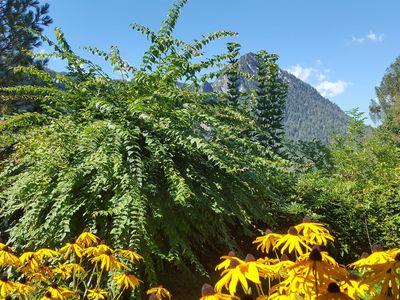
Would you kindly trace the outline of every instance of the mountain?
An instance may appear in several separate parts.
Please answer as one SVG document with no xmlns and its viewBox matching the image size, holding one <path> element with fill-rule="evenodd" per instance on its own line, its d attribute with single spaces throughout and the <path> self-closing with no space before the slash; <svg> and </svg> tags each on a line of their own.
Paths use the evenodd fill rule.
<svg viewBox="0 0 400 300">
<path fill-rule="evenodd" d="M 338 106 L 322 96 L 319 93 L 315 88 L 299 79 L 286 71 L 280 70 L 280 77 L 288 83 L 288 94 L 286 100 L 286 104 L 284 122 L 286 133 L 289 138 L 297 140 L 310 140 L 317 139 L 326 143 L 334 132 L 340 133 L 344 133 L 349 123 L 349 118 Z M 257 73 L 258 63 L 254 53 L 249 53 L 239 58 L 239 67 L 241 71 L 253 74 Z M 214 83 L 207 83 L 203 88 L 204 91 L 225 92 L 227 89 L 227 80 L 226 76 L 218 77 Z M 241 91 L 256 89 L 257 87 L 256 83 L 244 78 L 240 78 L 240 87 Z"/>
</svg>

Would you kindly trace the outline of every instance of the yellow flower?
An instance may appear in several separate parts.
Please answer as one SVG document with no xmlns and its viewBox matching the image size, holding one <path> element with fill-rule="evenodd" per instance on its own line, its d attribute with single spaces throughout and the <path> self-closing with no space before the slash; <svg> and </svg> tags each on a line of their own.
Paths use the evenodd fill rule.
<svg viewBox="0 0 400 300">
<path fill-rule="evenodd" d="M 47 291 L 46 292 L 42 298 L 39 299 L 42 300 L 59 300 L 59 298 L 56 298 L 52 297 L 52 296 L 51 292 Z"/>
<path fill-rule="evenodd" d="M 45 258 L 51 258 L 56 257 L 60 255 L 60 253 L 47 247 L 48 246 L 45 246 L 35 252 L 35 255 L 41 260 Z"/>
<path fill-rule="evenodd" d="M 328 286 L 327 290 L 325 293 L 321 294 L 316 297 L 316 300 L 355 300 L 346 294 L 340 291 L 340 289 L 336 282 L 331 282 Z"/>
<path fill-rule="evenodd" d="M 129 248 L 125 250 L 117 250 L 116 252 L 122 256 L 128 259 L 132 262 L 137 262 L 144 259 L 143 258 L 143 257 L 134 251 L 133 250 L 132 248 Z"/>
<path fill-rule="evenodd" d="M 0 297 L 2 297 L 4 298 L 11 294 L 15 291 L 16 287 L 14 283 L 8 280 L 7 276 L 4 274 L 0 276 Z"/>
<path fill-rule="evenodd" d="M 72 270 L 64 265 L 60 263 L 58 263 L 58 266 L 53 269 L 53 272 L 60 275 L 61 277 L 65 279 L 70 277 L 72 274 Z"/>
<path fill-rule="evenodd" d="M 288 249 L 288 253 L 290 253 L 295 252 L 297 256 L 298 255 L 303 255 L 304 253 L 302 247 L 303 247 L 307 250 L 311 250 L 311 248 L 305 243 L 307 242 L 303 236 L 298 235 L 298 233 L 295 227 L 290 227 L 287 234 L 286 235 L 282 235 L 276 242 L 275 248 L 281 248 L 280 250 L 283 255 L 286 249 Z"/>
<path fill-rule="evenodd" d="M 82 258 L 83 250 L 78 244 L 77 244 L 75 239 L 71 239 L 64 247 L 62 247 L 59 251 L 60 254 L 64 254 L 63 258 L 66 259 L 72 254 L 75 254 L 77 257 Z"/>
<path fill-rule="evenodd" d="M 59 299 L 61 300 L 65 299 L 69 297 L 75 296 L 75 293 L 72 291 L 58 286 L 57 283 L 53 283 L 47 290 L 51 294 L 51 298 Z"/>
<path fill-rule="evenodd" d="M 136 277 L 132 271 L 126 271 L 126 272 L 119 274 L 118 274 L 114 276 L 114 280 L 115 280 L 117 285 L 121 288 L 126 289 L 126 288 L 130 288 L 134 289 L 135 288 L 139 285 L 141 281 Z"/>
<path fill-rule="evenodd" d="M 258 237 L 257 237 L 255 241 L 253 241 L 253 244 L 257 244 L 258 242 L 257 250 L 260 249 L 261 249 L 262 252 L 267 253 L 275 247 L 277 241 L 282 238 L 282 235 L 280 234 L 273 233 L 270 229 L 266 230 L 266 234 L 262 236 Z"/>
<path fill-rule="evenodd" d="M 153 288 L 152 288 L 146 291 L 147 295 L 155 294 L 159 300 L 161 300 L 163 298 L 167 298 L 171 299 L 171 295 L 169 291 L 161 286 Z"/>
<path fill-rule="evenodd" d="M 350 273 L 348 277 L 349 281 L 343 281 L 340 283 L 340 287 L 352 298 L 357 298 L 361 297 L 363 299 L 367 298 L 367 292 L 369 292 L 369 294 L 374 295 L 373 290 L 370 290 L 369 286 L 363 282 L 361 281 L 361 277 L 353 273 Z"/>
<path fill-rule="evenodd" d="M 214 291 L 214 290 L 212 286 L 208 284 L 203 284 L 201 291 L 202 297 L 201 296 L 200 300 L 230 300 L 235 299 L 240 300 L 240 298 L 226 294 Z"/>
<path fill-rule="evenodd" d="M 27 283 L 24 279 L 19 282 L 15 282 L 15 292 L 20 296 L 24 296 L 32 295 L 35 289 L 34 288 L 34 287 L 28 284 Z M 25 298 L 27 297 L 23 297 Z"/>
<path fill-rule="evenodd" d="M 83 231 L 76 240 L 76 243 L 83 248 L 92 247 L 90 246 L 95 246 L 100 242 L 100 238 L 93 234 L 89 232 L 89 229 L 85 228 Z"/>
<path fill-rule="evenodd" d="M 224 260 L 219 264 L 216 266 L 215 270 L 227 269 L 230 267 L 232 259 L 233 260 L 235 260 L 240 263 L 244 263 L 245 262 L 237 257 L 236 258 L 236 254 L 234 251 L 230 251 L 227 256 L 222 256 L 219 258 Z"/>
<path fill-rule="evenodd" d="M 373 253 L 369 255 L 365 251 L 361 256 L 361 258 L 357 261 L 349 265 L 349 267 L 354 268 L 367 268 L 372 265 L 381 264 L 383 264 L 389 262 L 396 260 L 395 259 L 392 255 L 382 250 L 382 249 L 379 245 L 375 245 L 373 249 Z"/>
<path fill-rule="evenodd" d="M 11 249 L 7 246 L 4 246 L 0 251 L 0 266 L 7 265 L 14 266 L 18 266 L 20 265 L 20 261 L 18 257 L 13 254 Z"/>
<path fill-rule="evenodd" d="M 108 292 L 106 290 L 98 288 L 94 288 L 96 289 L 89 289 L 88 292 L 87 297 L 90 299 L 106 299 L 107 297 Z"/>
<path fill-rule="evenodd" d="M 384 296 L 389 290 L 392 295 L 397 298 L 400 296 L 399 287 L 398 285 L 400 281 L 400 273 L 398 272 L 400 268 L 400 254 L 398 254 L 393 261 L 389 261 L 385 263 L 372 265 L 368 266 L 368 270 L 365 275 L 364 283 L 371 285 L 377 284 L 382 282 L 381 289 L 381 296 Z"/>
<path fill-rule="evenodd" d="M 113 253 L 114 251 L 103 242 L 105 241 L 101 241 L 101 242 L 99 245 L 90 247 L 84 250 L 84 255 L 91 257 L 89 256 L 95 257 L 93 256 L 98 256 L 105 253 L 105 252 L 109 251 Z"/>
<path fill-rule="evenodd" d="M 40 260 L 36 253 L 29 250 L 26 250 L 19 258 L 20 261 L 22 265 L 20 269 L 18 269 L 22 272 L 26 273 L 35 272 L 39 272 L 40 270 Z"/>
<path fill-rule="evenodd" d="M 348 281 L 348 274 L 346 270 L 342 268 L 326 253 L 320 251 L 318 246 L 314 246 L 311 252 L 299 258 L 299 259 L 292 267 L 288 267 L 287 270 L 294 270 L 288 275 L 287 282 L 290 283 L 288 287 L 290 291 L 296 291 L 301 288 L 295 283 L 300 283 L 307 289 L 308 283 L 317 283 L 321 286 L 326 286 L 334 280 Z M 300 278 L 300 281 L 296 281 L 297 278 Z M 312 293 L 306 290 L 305 293 Z M 300 282 L 304 279 L 304 283 Z"/>
<path fill-rule="evenodd" d="M 100 254 L 100 255 L 93 258 L 89 261 L 96 263 L 97 262 L 101 262 L 101 264 L 100 268 L 105 270 L 108 271 L 111 269 L 121 270 L 119 269 L 124 268 L 128 268 L 123 264 L 114 256 L 110 250 L 107 250 L 104 254 Z"/>
<path fill-rule="evenodd" d="M 236 260 L 232 260 L 230 268 L 225 270 L 221 274 L 222 278 L 216 283 L 215 288 L 216 292 L 221 292 L 223 288 L 227 289 L 232 296 L 236 293 L 237 284 L 240 283 L 243 289 L 247 294 L 249 287 L 247 281 L 248 280 L 258 285 L 260 282 L 259 268 L 263 268 L 264 266 L 256 262 L 252 255 L 248 255 L 243 263 L 240 263 Z"/>
<path fill-rule="evenodd" d="M 334 241 L 334 238 L 324 226 L 323 224 L 311 222 L 312 221 L 308 218 L 304 218 L 302 223 L 298 224 L 299 225 L 294 226 L 300 235 L 303 235 L 308 242 L 313 245 L 327 245 L 328 240 L 333 241 Z"/>
</svg>

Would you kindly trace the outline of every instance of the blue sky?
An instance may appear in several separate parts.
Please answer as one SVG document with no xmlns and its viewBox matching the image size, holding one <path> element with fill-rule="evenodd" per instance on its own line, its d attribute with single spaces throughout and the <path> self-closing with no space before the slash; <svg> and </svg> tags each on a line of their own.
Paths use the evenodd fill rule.
<svg viewBox="0 0 400 300">
<path fill-rule="evenodd" d="M 239 32 L 239 36 L 214 43 L 205 54 L 210 55 L 224 51 L 226 41 L 236 41 L 242 45 L 242 53 L 263 49 L 280 55 L 279 65 L 317 88 L 325 96 L 345 110 L 357 107 L 362 111 L 367 112 L 370 99 L 375 97 L 375 88 L 379 83 L 386 69 L 400 53 L 400 20 L 398 16 L 400 9 L 400 0 L 375 1 L 371 0 L 340 0 L 332 1 L 310 0 L 249 0 L 245 1 L 233 0 L 190 0 L 183 10 L 175 32 L 177 37 L 189 41 L 209 32 L 223 29 Z M 134 22 L 146 25 L 155 30 L 159 28 L 162 20 L 174 1 L 168 0 L 117 0 L 113 1 L 99 0 L 47 0 L 54 23 L 44 32 L 52 38 L 54 25 L 60 27 L 64 32 L 68 41 L 77 52 L 88 57 L 79 47 L 95 46 L 106 51 L 112 45 L 118 46 L 124 58 L 135 65 L 139 64 L 141 56 L 148 45 L 144 37 L 130 29 L 129 25 Z M 64 67 L 61 61 L 52 60 L 49 67 L 59 71 Z"/>
</svg>

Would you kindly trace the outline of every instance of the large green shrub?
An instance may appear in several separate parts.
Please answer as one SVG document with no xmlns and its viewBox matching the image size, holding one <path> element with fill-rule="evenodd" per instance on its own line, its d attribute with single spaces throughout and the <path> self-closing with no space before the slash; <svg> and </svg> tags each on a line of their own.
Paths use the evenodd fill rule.
<svg viewBox="0 0 400 300">
<path fill-rule="evenodd" d="M 109 60 L 116 71 L 121 72 L 121 80 L 112 79 L 94 64 L 75 55 L 58 29 L 56 43 L 47 40 L 55 49 L 54 55 L 67 60 L 69 73 L 53 75 L 35 69 L 19 68 L 20 71 L 40 77 L 44 83 L 42 87 L 31 86 L 3 89 L 1 95 L 10 102 L 25 95 L 40 102 L 43 111 L 8 116 L 0 129 L 2 146 L 12 146 L 13 152 L 1 165 L 0 182 L 0 215 L 10 241 L 18 245 L 29 244 L 33 246 L 63 240 L 87 226 L 117 246 L 135 246 L 144 256 L 150 271 L 154 260 L 191 263 L 202 269 L 197 258 L 199 254 L 222 245 L 234 245 L 238 237 L 235 228 L 253 230 L 252 222 L 274 222 L 274 214 L 285 206 L 284 195 L 291 178 L 286 162 L 264 147 L 246 137 L 243 132 L 260 130 L 255 121 L 239 109 L 214 101 L 215 95 L 196 92 L 198 87 L 206 77 L 204 69 L 219 66 L 230 54 L 222 54 L 201 62 L 198 57 L 208 42 L 234 34 L 230 32 L 214 32 L 190 44 L 174 39 L 172 33 L 181 9 L 186 1 L 178 1 L 157 33 L 139 25 L 132 26 L 146 35 L 151 44 L 139 68 L 132 67 L 119 56 L 118 49 L 113 47 L 109 53 L 92 48 L 88 50 Z"/>
</svg>

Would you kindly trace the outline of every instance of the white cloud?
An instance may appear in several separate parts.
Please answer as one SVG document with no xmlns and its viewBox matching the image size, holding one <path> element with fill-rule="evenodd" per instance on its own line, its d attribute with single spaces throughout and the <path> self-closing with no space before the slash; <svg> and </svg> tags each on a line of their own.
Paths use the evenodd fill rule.
<svg viewBox="0 0 400 300">
<path fill-rule="evenodd" d="M 368 34 L 362 37 L 357 37 L 353 36 L 352 39 L 352 41 L 353 43 L 362 44 L 367 41 L 378 42 L 382 42 L 384 38 L 384 34 L 382 33 L 378 34 L 371 31 Z"/>
<path fill-rule="evenodd" d="M 327 81 L 326 80 L 321 82 L 316 86 L 315 87 L 322 96 L 330 98 L 338 95 L 343 93 L 349 84 L 346 82 L 341 80 L 335 81 L 337 82 Z"/>
<path fill-rule="evenodd" d="M 384 37 L 384 34 L 380 33 L 382 34 L 378 34 L 371 32 L 367 35 L 367 38 L 372 41 L 382 41 Z"/>
<path fill-rule="evenodd" d="M 326 75 L 320 73 L 320 74 L 317 75 L 318 82 L 319 81 L 324 81 L 326 79 Z"/>
<path fill-rule="evenodd" d="M 306 68 L 301 66 L 297 64 L 298 65 L 291 66 L 287 71 L 295 76 L 300 79 L 304 81 L 306 81 L 310 76 L 313 70 L 312 68 Z"/>
</svg>

